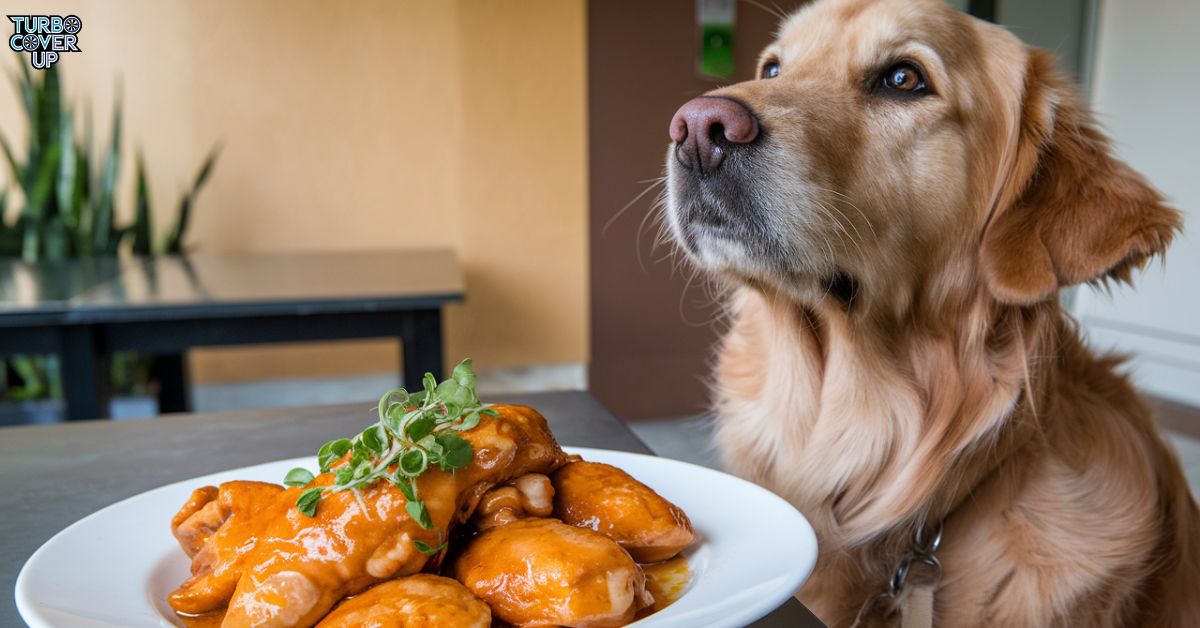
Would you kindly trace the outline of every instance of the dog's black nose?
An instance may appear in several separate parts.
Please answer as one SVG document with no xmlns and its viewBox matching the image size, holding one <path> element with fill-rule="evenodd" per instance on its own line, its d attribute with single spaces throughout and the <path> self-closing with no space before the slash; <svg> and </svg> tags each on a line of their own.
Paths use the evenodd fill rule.
<svg viewBox="0 0 1200 628">
<path fill-rule="evenodd" d="M 676 112 L 670 124 L 669 135 L 676 144 L 676 158 L 684 167 L 708 173 L 715 171 L 723 161 L 727 151 L 732 145 L 752 142 L 759 135 L 759 125 L 757 119 L 746 107 L 734 100 L 722 97 L 701 96 L 686 103 Z"/>
</svg>

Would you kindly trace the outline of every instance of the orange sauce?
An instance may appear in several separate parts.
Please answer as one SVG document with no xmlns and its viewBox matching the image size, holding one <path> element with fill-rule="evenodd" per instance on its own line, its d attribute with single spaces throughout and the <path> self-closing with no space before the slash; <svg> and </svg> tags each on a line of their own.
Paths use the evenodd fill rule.
<svg viewBox="0 0 1200 628">
<path fill-rule="evenodd" d="M 188 628 L 219 628 L 223 621 L 226 613 L 225 609 L 199 615 L 193 615 L 184 613 L 176 612 L 177 618 Z"/>
<path fill-rule="evenodd" d="M 685 591 L 690 580 L 691 574 L 685 557 L 678 556 L 663 562 L 641 565 L 646 577 L 646 588 L 654 598 L 654 604 L 638 612 L 638 619 L 659 611 L 665 608 L 679 599 Z"/>
<path fill-rule="evenodd" d="M 636 617 L 640 619 L 664 609 L 679 599 L 685 591 L 692 575 L 688 566 L 686 558 L 681 556 L 657 563 L 641 565 L 646 578 L 646 589 L 654 598 L 653 604 L 640 610 Z M 177 618 L 188 628 L 220 628 L 227 611 L 223 610 L 197 615 L 176 612 Z"/>
</svg>

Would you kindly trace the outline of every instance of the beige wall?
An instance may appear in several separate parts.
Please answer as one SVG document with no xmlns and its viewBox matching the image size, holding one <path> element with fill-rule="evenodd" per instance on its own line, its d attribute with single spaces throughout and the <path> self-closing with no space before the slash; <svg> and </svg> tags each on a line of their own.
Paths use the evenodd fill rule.
<svg viewBox="0 0 1200 628">
<path fill-rule="evenodd" d="M 448 360 L 470 354 L 483 366 L 586 361 L 586 242 L 584 0 L 413 0 L 382 2 L 106 0 L 55 4 L 55 10 L 81 16 L 80 53 L 65 55 L 59 65 L 75 102 L 92 101 L 98 120 L 107 120 L 116 76 L 123 85 L 128 158 L 140 147 L 150 165 L 155 210 L 165 219 L 211 143 L 221 138 L 226 145 L 211 183 L 200 199 L 189 240 L 194 249 L 208 251 L 360 250 L 412 246 L 453 246 L 467 274 L 468 302 L 448 314 Z M 192 369 L 200 382 L 380 371 L 397 368 L 396 343 L 362 342 L 269 349 L 253 348 L 195 351 Z M 11 136 L 19 124 L 15 94 L 0 87 L 0 129 Z M 46 12 L 43 2 L 6 2 L 4 14 Z M 127 216 L 132 189 L 127 166 L 123 200 Z M 6 51 L 6 69 L 13 68 L 18 55 Z"/>
</svg>

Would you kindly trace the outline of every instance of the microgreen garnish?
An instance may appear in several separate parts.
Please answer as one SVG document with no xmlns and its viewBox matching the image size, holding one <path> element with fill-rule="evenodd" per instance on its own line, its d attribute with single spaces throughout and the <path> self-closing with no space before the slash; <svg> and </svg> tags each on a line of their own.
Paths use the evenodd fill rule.
<svg viewBox="0 0 1200 628">
<path fill-rule="evenodd" d="M 381 397 L 378 407 L 379 421 L 351 439 L 335 439 L 322 446 L 317 454 L 321 473 L 333 472 L 335 478 L 330 486 L 309 488 L 300 495 L 296 504 L 298 511 L 309 516 L 315 515 L 319 501 L 325 493 L 352 490 L 361 501 L 360 490 L 383 478 L 398 487 L 406 499 L 406 511 L 422 529 L 431 530 L 435 527 L 424 502 L 419 497 L 414 480 L 434 465 L 446 472 L 461 469 L 471 462 L 474 452 L 470 444 L 457 433 L 477 427 L 481 416 L 499 416 L 497 412 L 481 402 L 475 391 L 475 378 L 470 359 L 465 359 L 454 368 L 450 379 L 438 383 L 432 374 L 426 373 L 422 381 L 423 391 L 410 392 L 402 388 L 390 390 Z M 296 467 L 285 476 L 284 484 L 295 487 L 307 487 L 315 476 L 306 469 Z M 427 555 L 439 552 L 446 547 L 439 529 L 437 547 L 418 540 L 413 543 L 418 550 Z M 333 469 L 344 457 L 346 462 Z"/>
<path fill-rule="evenodd" d="M 306 469 L 300 468 L 294 468 L 285 477 L 283 481 L 284 484 L 291 487 L 303 487 L 311 483 L 314 478 L 313 474 Z"/>
<path fill-rule="evenodd" d="M 419 540 L 414 541 L 415 546 L 422 554 L 429 555 L 436 554 L 444 549 L 448 546 L 448 542 L 443 542 L 436 546 L 431 546 Z"/>
</svg>

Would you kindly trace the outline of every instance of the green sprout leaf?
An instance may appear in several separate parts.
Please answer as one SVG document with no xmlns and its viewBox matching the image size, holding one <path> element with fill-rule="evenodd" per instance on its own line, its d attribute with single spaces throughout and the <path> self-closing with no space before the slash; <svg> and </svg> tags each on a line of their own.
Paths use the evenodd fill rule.
<svg viewBox="0 0 1200 628">
<path fill-rule="evenodd" d="M 379 404 L 379 412 L 381 419 L 392 405 L 406 406 L 408 402 L 409 394 L 404 388 L 395 388 L 386 392 L 381 398 Z"/>
<path fill-rule="evenodd" d="M 330 441 L 323 445 L 318 452 L 318 462 L 322 472 L 328 472 L 331 464 L 346 454 L 352 447 L 352 442 L 348 439 L 341 438 Z"/>
<path fill-rule="evenodd" d="M 453 470 L 462 468 L 468 465 L 473 457 L 473 447 L 468 442 L 453 432 L 441 432 L 437 438 L 444 451 L 441 460 L 441 466 L 443 470 Z"/>
<path fill-rule="evenodd" d="M 418 498 L 417 479 L 433 465 L 446 472 L 466 468 L 474 458 L 473 446 L 459 434 L 477 427 L 483 416 L 498 417 L 498 413 L 481 402 L 475 391 L 476 377 L 468 358 L 455 366 L 450 379 L 440 382 L 429 372 L 421 380 L 422 391 L 410 392 L 403 388 L 390 389 L 380 399 L 377 407 L 380 420 L 351 439 L 341 438 L 327 442 L 317 453 L 321 473 L 330 473 L 332 466 L 348 456 L 348 460 L 333 471 L 333 484 L 327 487 L 312 487 L 302 493 L 297 500 L 297 508 L 306 515 L 314 516 L 320 499 L 328 492 L 367 489 L 378 481 L 387 481 L 398 487 L 406 500 L 405 508 L 412 519 L 425 530 L 436 529 L 425 503 Z M 306 469 L 292 469 L 283 480 L 288 486 L 308 487 L 315 478 Z M 439 545 L 435 547 L 421 541 L 413 542 L 426 555 L 437 553 L 447 546 L 439 529 L 438 536 Z"/>
<path fill-rule="evenodd" d="M 461 421 L 453 425 L 452 429 L 456 431 L 464 431 L 472 429 L 477 426 L 480 421 L 481 414 L 483 414 L 484 410 L 479 411 L 473 411 L 463 417 Z"/>
<path fill-rule="evenodd" d="M 417 500 L 414 488 L 409 479 L 405 477 L 394 477 L 393 482 L 400 490 L 405 497 L 407 501 L 413 501 Z"/>
<path fill-rule="evenodd" d="M 375 454 L 381 454 L 387 449 L 387 438 L 383 426 L 378 424 L 369 428 L 361 433 L 360 439 L 365 447 Z"/>
<path fill-rule="evenodd" d="M 430 457 L 440 458 L 444 450 L 433 434 L 428 434 L 416 443 L 417 447 L 429 453 Z"/>
<path fill-rule="evenodd" d="M 298 497 L 296 505 L 298 510 L 303 514 L 310 517 L 315 516 L 316 510 L 324 489 L 319 487 L 315 487 L 305 491 Z"/>
<path fill-rule="evenodd" d="M 381 413 L 381 418 L 380 423 L 388 431 L 391 436 L 401 437 L 404 433 L 403 424 L 403 420 L 407 412 L 403 405 L 396 403 L 392 403 L 388 408 Z"/>
<path fill-rule="evenodd" d="M 362 480 L 367 478 L 374 471 L 373 466 L 369 460 L 363 460 L 354 467 L 354 471 L 352 476 L 353 480 Z"/>
<path fill-rule="evenodd" d="M 431 433 L 436 426 L 436 417 L 432 415 L 422 415 L 417 418 L 408 424 L 407 431 L 407 435 L 410 440 L 417 442 L 421 440 Z"/>
<path fill-rule="evenodd" d="M 423 501 L 416 500 L 406 502 L 406 510 L 415 522 L 424 529 L 430 530 L 434 527 L 427 509 Z"/>
<path fill-rule="evenodd" d="M 312 473 L 308 470 L 303 468 L 295 468 L 287 473 L 283 481 L 284 484 L 291 487 L 302 487 L 306 486 L 313 481 L 314 477 Z"/>
<path fill-rule="evenodd" d="M 469 357 L 455 366 L 452 372 L 452 380 L 456 382 L 464 388 L 474 390 L 476 381 L 476 377 L 472 367 L 472 360 Z"/>
<path fill-rule="evenodd" d="M 415 448 L 407 451 L 400 457 L 398 465 L 398 471 L 403 474 L 409 477 L 415 477 L 424 472 L 428 465 L 429 455 L 423 449 Z"/>
<path fill-rule="evenodd" d="M 448 546 L 448 542 L 444 542 L 437 546 L 432 546 L 420 540 L 415 540 L 414 545 L 421 553 L 427 556 L 439 553 Z"/>
<path fill-rule="evenodd" d="M 427 402 L 431 399 L 436 397 L 437 382 L 432 373 L 426 373 L 423 378 L 422 382 L 424 390 L 424 401 Z"/>
</svg>

